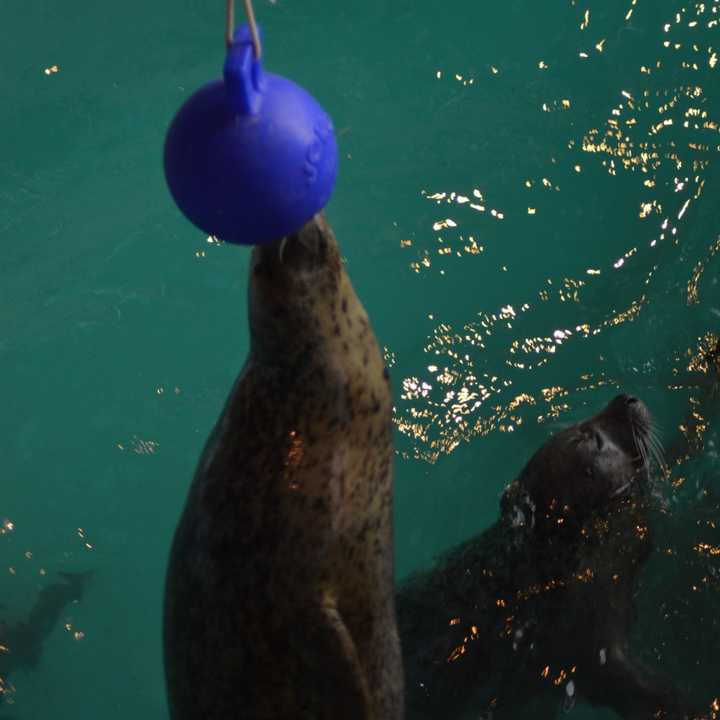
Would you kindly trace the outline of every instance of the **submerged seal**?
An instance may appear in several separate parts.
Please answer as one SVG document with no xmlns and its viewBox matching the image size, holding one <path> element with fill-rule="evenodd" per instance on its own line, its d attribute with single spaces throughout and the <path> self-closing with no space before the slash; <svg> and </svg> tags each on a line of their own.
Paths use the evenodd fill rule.
<svg viewBox="0 0 720 720">
<path fill-rule="evenodd" d="M 403 703 L 402 664 L 395 621 L 393 584 L 391 395 L 388 375 L 367 316 L 344 269 L 334 235 L 322 217 L 317 216 L 298 233 L 276 244 L 254 248 L 250 270 L 249 311 L 251 346 L 247 362 L 205 447 L 173 542 L 168 569 L 164 613 L 164 655 L 171 717 L 175 720 L 337 720 L 401 720 Z"/>
<path fill-rule="evenodd" d="M 534 456 L 502 496 L 500 521 L 483 533 L 447 553 L 434 568 L 411 577 L 399 589 L 397 599 L 398 620 L 406 667 L 409 718 L 437 719 L 473 717 L 516 718 L 532 711 L 543 717 L 554 717 L 560 707 L 571 708 L 578 695 L 593 704 L 610 706 L 624 718 L 684 718 L 689 710 L 670 682 L 632 656 L 629 638 L 633 622 L 633 600 L 638 572 L 650 553 L 651 541 L 646 517 L 648 498 L 648 456 L 658 452 L 648 408 L 636 398 L 620 395 L 598 414 L 555 435 Z"/>
<path fill-rule="evenodd" d="M 41 659 L 45 643 L 52 633 L 68 605 L 81 600 L 94 571 L 79 572 L 58 572 L 60 579 L 42 588 L 33 606 L 24 620 L 12 622 L 0 620 L 0 705 L 13 696 L 14 689 L 10 678 L 17 670 L 36 668 Z M 5 720 L 10 720 L 4 715 L 0 715 Z"/>
</svg>

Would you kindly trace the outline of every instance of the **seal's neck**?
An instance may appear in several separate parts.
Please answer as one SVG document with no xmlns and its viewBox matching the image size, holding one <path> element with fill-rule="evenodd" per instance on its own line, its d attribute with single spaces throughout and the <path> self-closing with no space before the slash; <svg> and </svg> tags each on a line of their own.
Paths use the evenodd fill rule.
<svg viewBox="0 0 720 720">
<path fill-rule="evenodd" d="M 359 301 L 343 268 L 331 275 L 307 278 L 295 277 L 290 285 L 274 284 L 269 293 L 266 288 L 251 287 L 249 301 L 249 319 L 251 339 L 251 354 L 265 365 L 294 367 L 305 364 L 317 353 L 331 353 L 336 351 L 339 344 L 353 342 L 352 327 L 356 315 L 368 319 Z"/>
<path fill-rule="evenodd" d="M 317 215 L 298 232 L 274 243 L 253 249 L 250 272 L 249 295 L 249 318 L 251 334 L 251 353 L 266 365 L 296 365 L 303 362 L 316 351 L 342 332 L 342 325 L 339 320 L 343 307 L 347 310 L 359 304 L 341 262 L 338 244 L 330 226 L 321 215 Z"/>
</svg>

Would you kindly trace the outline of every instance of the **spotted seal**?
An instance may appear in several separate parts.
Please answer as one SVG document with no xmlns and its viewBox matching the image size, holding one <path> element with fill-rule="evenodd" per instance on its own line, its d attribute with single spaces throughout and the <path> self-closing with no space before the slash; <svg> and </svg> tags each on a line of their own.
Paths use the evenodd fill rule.
<svg viewBox="0 0 720 720">
<path fill-rule="evenodd" d="M 204 449 L 172 545 L 167 574 L 164 610 L 164 655 L 170 711 L 173 720 L 337 720 L 401 720 L 403 713 L 402 665 L 394 613 L 392 516 L 392 402 L 388 374 L 367 316 L 344 269 L 334 234 L 323 217 L 317 216 L 291 238 L 252 250 L 249 288 L 250 349 L 246 364 Z"/>
<path fill-rule="evenodd" d="M 397 598 L 398 620 L 406 665 L 408 718 L 429 719 L 477 717 L 516 718 L 530 713 L 552 719 L 562 705 L 568 710 L 579 696 L 593 704 L 608 706 L 627 719 L 684 718 L 691 712 L 673 684 L 631 654 L 630 634 L 634 618 L 633 600 L 638 572 L 652 549 L 647 517 L 649 493 L 648 457 L 659 452 L 652 421 L 646 406 L 636 398 L 622 395 L 614 399 L 603 411 L 554 435 L 533 457 L 503 495 L 499 521 L 483 533 L 450 551 L 431 569 L 409 578 L 399 589 Z"/>
</svg>

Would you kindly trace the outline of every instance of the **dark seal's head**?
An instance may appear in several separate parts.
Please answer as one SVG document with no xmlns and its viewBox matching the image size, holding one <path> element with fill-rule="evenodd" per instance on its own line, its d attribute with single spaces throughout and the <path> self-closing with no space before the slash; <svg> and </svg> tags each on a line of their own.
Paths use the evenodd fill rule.
<svg viewBox="0 0 720 720">
<path fill-rule="evenodd" d="M 567 530 L 580 526 L 591 514 L 628 498 L 641 498 L 647 490 L 649 457 L 658 454 L 652 419 L 645 403 L 634 397 L 619 394 L 603 411 L 556 434 L 531 458 L 518 479 L 508 490 L 503 500 L 503 509 L 513 522 L 537 529 L 544 528 L 557 532 L 564 525 Z"/>
<path fill-rule="evenodd" d="M 304 344 L 313 343 L 328 332 L 328 323 L 337 303 L 346 277 L 334 233 L 322 215 L 318 214 L 296 233 L 273 243 L 255 247 L 252 255 L 249 294 L 249 315 L 253 352 L 278 358 L 298 350 Z"/>
</svg>

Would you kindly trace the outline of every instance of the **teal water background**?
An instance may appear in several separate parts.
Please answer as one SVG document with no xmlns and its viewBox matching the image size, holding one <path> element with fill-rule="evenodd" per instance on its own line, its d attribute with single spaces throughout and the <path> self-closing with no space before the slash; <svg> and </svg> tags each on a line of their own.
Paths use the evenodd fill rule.
<svg viewBox="0 0 720 720">
<path fill-rule="evenodd" d="M 717 281 L 720 216 L 718 211 L 720 3 L 670 0 L 578 0 L 433 3 L 425 0 L 346 2 L 266 0 L 255 4 L 265 35 L 266 67 L 308 87 L 334 118 L 341 152 L 340 178 L 328 209 L 353 279 L 388 359 L 396 398 L 396 546 L 398 578 L 430 562 L 437 553 L 488 526 L 496 517 L 499 494 L 553 429 L 596 411 L 619 390 L 636 393 L 655 411 L 670 446 L 694 410 L 700 450 L 663 483 L 670 521 L 658 538 L 659 552 L 640 587 L 638 646 L 706 705 L 720 695 L 717 678 L 720 563 L 697 545 L 711 543 L 707 499 L 720 492 L 711 375 L 692 359 L 717 338 L 720 292 Z M 197 86 L 219 75 L 223 57 L 224 4 L 190 0 L 116 3 L 5 0 L 0 9 L 0 404 L 0 433 L 3 461 L 0 520 L 10 520 L 0 538 L 0 601 L 5 620 L 23 617 L 39 589 L 59 570 L 96 570 L 90 589 L 49 639 L 40 665 L 14 675 L 13 718 L 166 718 L 160 647 L 161 593 L 168 546 L 198 454 L 248 349 L 245 294 L 249 250 L 211 242 L 179 216 L 164 185 L 160 160 L 164 134 L 173 113 Z M 613 717 L 607 711 L 578 707 L 577 718 Z"/>
</svg>

